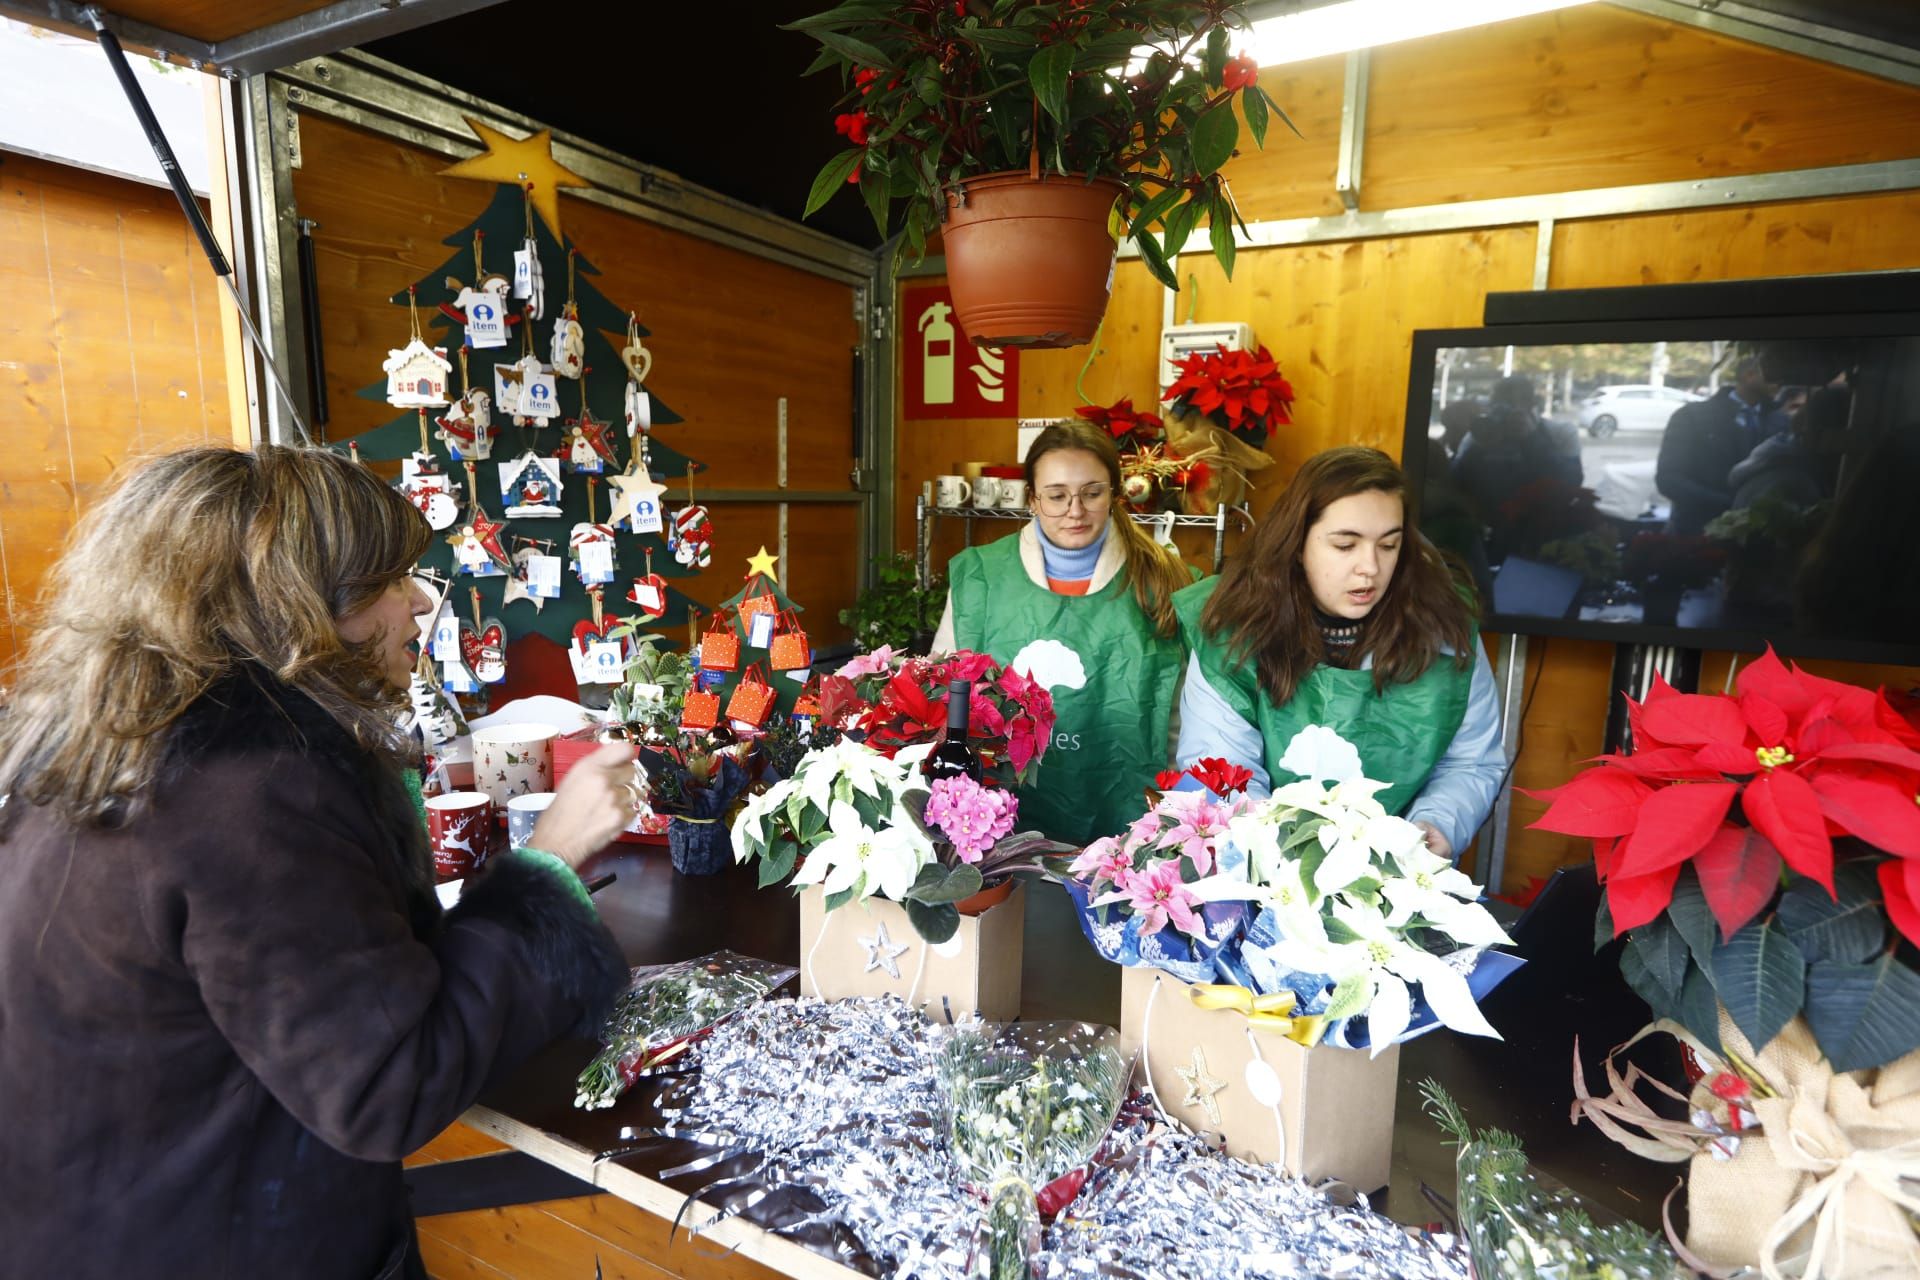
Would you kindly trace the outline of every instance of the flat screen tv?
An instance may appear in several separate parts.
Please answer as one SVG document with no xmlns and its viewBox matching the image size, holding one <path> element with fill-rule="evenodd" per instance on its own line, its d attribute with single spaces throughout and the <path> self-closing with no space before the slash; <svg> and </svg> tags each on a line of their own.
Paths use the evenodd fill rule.
<svg viewBox="0 0 1920 1280">
<path fill-rule="evenodd" d="M 1661 317 L 1508 324 L 1415 332 L 1403 455 L 1427 536 L 1465 562 L 1481 593 L 1483 626 L 1492 631 L 1754 652 L 1770 643 L 1783 654 L 1920 665 L 1920 291 L 1908 291 L 1901 310 L 1701 316 L 1699 307 L 1674 307 Z"/>
</svg>

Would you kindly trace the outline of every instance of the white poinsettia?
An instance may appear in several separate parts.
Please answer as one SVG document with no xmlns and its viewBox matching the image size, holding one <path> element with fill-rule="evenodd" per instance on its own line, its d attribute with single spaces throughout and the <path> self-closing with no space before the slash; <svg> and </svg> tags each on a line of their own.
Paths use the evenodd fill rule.
<svg viewBox="0 0 1920 1280">
<path fill-rule="evenodd" d="M 852 804 L 836 799 L 828 810 L 828 835 L 809 849 L 806 862 L 794 878 L 795 885 L 819 884 L 828 895 L 853 890 L 861 900 L 877 894 L 901 902 L 921 871 L 935 856 L 931 843 L 907 814 L 895 811 L 890 821 L 877 829 L 868 827 Z"/>
<path fill-rule="evenodd" d="M 755 841 L 764 850 L 771 842 L 766 829 L 767 819 L 782 811 L 791 797 L 798 791 L 796 780 L 786 778 L 762 792 L 750 795 L 731 826 L 731 836 L 736 862 L 745 862 L 750 855 L 750 844 Z"/>
<path fill-rule="evenodd" d="M 1357 748 L 1329 727 L 1309 724 L 1294 735 L 1278 763 L 1279 768 L 1313 783 L 1341 782 L 1362 777 L 1363 768 Z"/>
<path fill-rule="evenodd" d="M 1385 880 L 1381 892 L 1391 909 L 1385 920 L 1389 927 L 1402 930 L 1417 917 L 1465 946 L 1489 946 L 1512 941 L 1485 907 L 1479 905 L 1480 886 L 1445 859 L 1420 846 L 1394 859 L 1400 874 Z"/>
<path fill-rule="evenodd" d="M 1406 941 L 1379 911 L 1336 900 L 1331 915 L 1354 941 L 1311 943 L 1287 937 L 1272 949 L 1277 960 L 1295 969 L 1328 974 L 1335 982 L 1334 1002 L 1326 1012 L 1331 1018 L 1365 1013 L 1374 1057 L 1400 1038 L 1411 1020 L 1412 1000 L 1409 984 L 1417 984 L 1439 1022 L 1458 1032 L 1501 1038 L 1481 1013 L 1464 977 L 1443 959 Z"/>
<path fill-rule="evenodd" d="M 1357 777 L 1328 786 L 1306 780 L 1287 785 L 1274 793 L 1273 799 L 1278 805 L 1325 820 L 1317 835 L 1326 855 L 1314 872 L 1314 886 L 1320 894 L 1342 890 L 1389 859 L 1420 844 L 1425 838 L 1416 825 L 1388 813 L 1373 795 L 1388 784 Z"/>
<path fill-rule="evenodd" d="M 1281 854 L 1277 842 L 1271 847 L 1250 852 L 1244 874 L 1225 872 L 1205 878 L 1186 887 L 1202 901 L 1251 901 L 1272 910 L 1281 935 L 1315 946 L 1326 942 L 1320 897 L 1304 881 L 1298 859 Z"/>
<path fill-rule="evenodd" d="M 930 747 L 903 748 L 893 759 L 864 744 L 844 739 L 828 747 L 807 753 L 795 774 L 802 794 L 821 814 L 827 814 L 835 797 L 849 801 L 854 790 L 891 806 L 900 796 L 925 784 L 916 767 Z M 838 786 L 842 779 L 848 783 L 844 788 Z"/>
</svg>

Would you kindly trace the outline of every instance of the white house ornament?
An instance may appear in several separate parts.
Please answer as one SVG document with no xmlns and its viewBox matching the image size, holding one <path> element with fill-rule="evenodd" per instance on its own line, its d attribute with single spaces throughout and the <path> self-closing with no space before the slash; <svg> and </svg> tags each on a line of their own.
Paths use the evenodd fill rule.
<svg viewBox="0 0 1920 1280">
<path fill-rule="evenodd" d="M 452 366 L 443 348 L 430 347 L 416 335 L 403 348 L 391 349 L 383 367 L 388 376 L 387 402 L 397 407 L 438 407 L 448 404 L 447 385 Z"/>
<path fill-rule="evenodd" d="M 402 478 L 395 487 L 422 512 L 432 529 L 439 531 L 451 527 L 459 517 L 461 492 L 457 483 L 439 469 L 438 461 L 431 454 L 416 452 L 402 462 Z"/>
<path fill-rule="evenodd" d="M 530 450 L 514 461 L 498 463 L 500 487 L 506 517 L 516 519 L 561 517 L 562 494 L 559 459 L 539 456 Z"/>
</svg>

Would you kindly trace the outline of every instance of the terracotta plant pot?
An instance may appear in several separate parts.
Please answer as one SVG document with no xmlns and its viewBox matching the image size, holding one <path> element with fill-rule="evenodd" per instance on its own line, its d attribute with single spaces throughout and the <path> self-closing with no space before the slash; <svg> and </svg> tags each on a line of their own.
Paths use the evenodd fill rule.
<svg viewBox="0 0 1920 1280">
<path fill-rule="evenodd" d="M 941 230 L 957 322 L 977 346 L 1070 347 L 1089 342 L 1107 308 L 1117 245 L 1108 227 L 1110 211 L 1126 187 L 1116 180 L 1045 174 L 1035 179 L 1025 170 L 984 175 L 964 181 L 946 191 L 947 219 Z"/>
<path fill-rule="evenodd" d="M 963 916 L 977 917 L 993 907 L 1005 901 L 1011 894 L 1016 882 L 1010 878 L 985 888 L 979 892 L 955 903 L 956 910 Z"/>
</svg>

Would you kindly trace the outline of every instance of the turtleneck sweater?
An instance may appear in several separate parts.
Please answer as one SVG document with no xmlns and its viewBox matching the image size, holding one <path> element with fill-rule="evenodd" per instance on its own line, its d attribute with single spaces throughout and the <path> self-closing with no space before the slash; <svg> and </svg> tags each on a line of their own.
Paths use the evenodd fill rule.
<svg viewBox="0 0 1920 1280">
<path fill-rule="evenodd" d="M 1110 534 L 1111 524 L 1103 526 L 1095 540 L 1084 547 L 1072 549 L 1057 547 L 1048 538 L 1036 521 L 1035 530 L 1042 553 L 1045 574 L 1051 589 L 1060 594 L 1086 595 L 1106 540 Z"/>
</svg>

